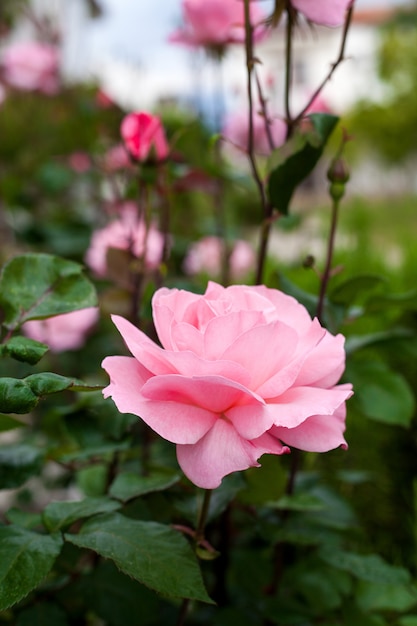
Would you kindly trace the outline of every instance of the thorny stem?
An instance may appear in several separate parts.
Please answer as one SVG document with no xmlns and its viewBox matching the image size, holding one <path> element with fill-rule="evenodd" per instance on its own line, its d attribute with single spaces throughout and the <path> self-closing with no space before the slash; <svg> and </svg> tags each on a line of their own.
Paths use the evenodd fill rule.
<svg viewBox="0 0 417 626">
<path fill-rule="evenodd" d="M 321 92 L 327 83 L 332 78 L 333 74 L 337 68 L 345 59 L 345 53 L 347 37 L 352 20 L 354 7 L 354 2 L 352 2 L 347 11 L 343 29 L 340 50 L 337 59 L 332 63 L 328 73 L 312 95 L 305 106 L 293 121 L 293 126 L 295 126 L 305 115 L 307 111 Z"/>
<path fill-rule="evenodd" d="M 286 28 L 286 52 L 285 75 L 285 110 L 287 125 L 287 139 L 291 137 L 294 127 L 294 123 L 292 119 L 290 101 L 290 96 L 292 81 L 292 44 L 294 20 L 294 10 L 289 2 L 287 2 L 286 11 L 287 15 Z"/>
<path fill-rule="evenodd" d="M 328 242 L 326 261 L 325 268 L 321 280 L 320 290 L 316 313 L 318 319 L 322 324 L 323 311 L 327 287 L 331 274 L 332 261 L 333 257 L 336 232 L 340 199 L 333 199 L 332 208 L 332 214 L 330 232 Z"/>
<path fill-rule="evenodd" d="M 204 495 L 203 503 L 200 511 L 196 529 L 194 539 L 195 546 L 198 546 L 204 539 L 204 531 L 206 523 L 208 513 L 209 509 L 212 490 L 205 490 Z M 185 598 L 182 603 L 176 626 L 184 626 L 190 603 L 190 598 Z"/>
<path fill-rule="evenodd" d="M 263 283 L 263 275 L 266 258 L 268 242 L 272 223 L 273 208 L 267 199 L 265 186 L 258 169 L 254 152 L 253 102 L 252 81 L 252 73 L 254 69 L 255 60 L 253 53 L 253 29 L 250 20 L 250 0 L 244 0 L 245 26 L 245 43 L 247 74 L 247 92 L 249 112 L 249 123 L 248 144 L 247 149 L 253 177 L 257 186 L 260 198 L 263 217 L 263 221 L 261 229 L 261 238 L 259 248 L 255 281 L 257 285 Z"/>
<path fill-rule="evenodd" d="M 269 147 L 271 151 L 275 149 L 275 146 L 272 134 L 269 115 L 268 114 L 267 106 L 267 102 L 264 96 L 259 78 L 258 73 L 254 67 L 254 71 L 257 88 L 259 101 L 260 101 L 261 109 L 265 124 L 265 129 Z"/>
</svg>

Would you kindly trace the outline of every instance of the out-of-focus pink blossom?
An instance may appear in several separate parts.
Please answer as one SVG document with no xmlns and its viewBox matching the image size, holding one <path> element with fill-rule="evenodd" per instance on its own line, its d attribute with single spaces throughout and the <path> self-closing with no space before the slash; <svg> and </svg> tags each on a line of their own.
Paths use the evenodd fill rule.
<svg viewBox="0 0 417 626">
<path fill-rule="evenodd" d="M 245 39 L 244 3 L 240 0 L 183 0 L 182 7 L 184 26 L 172 34 L 169 39 L 172 42 L 179 43 L 194 47 L 201 46 L 209 48 L 222 48 L 228 44 L 235 43 L 243 43 Z M 259 39 L 265 32 L 262 22 L 264 16 L 257 3 L 252 1 L 250 7 L 251 23 L 254 28 L 254 38 Z"/>
<path fill-rule="evenodd" d="M 194 275 L 202 273 L 206 273 L 212 278 L 220 276 L 222 271 L 222 259 L 224 242 L 220 238 L 213 236 L 207 236 L 192 244 L 184 261 L 184 271 L 190 275 Z M 253 248 L 245 240 L 237 240 L 232 244 L 229 259 L 229 271 L 230 277 L 234 280 L 240 279 L 247 275 L 250 270 L 254 267 L 255 259 L 255 254 Z"/>
<path fill-rule="evenodd" d="M 130 159 L 129 155 L 126 149 L 123 144 L 118 144 L 108 149 L 104 155 L 102 163 L 104 169 L 108 172 L 114 172 L 125 169 L 131 167 L 132 163 Z"/>
<path fill-rule="evenodd" d="M 292 5 L 309 20 L 318 24 L 335 27 L 343 24 L 345 19 L 347 10 L 354 0 L 291 0 Z"/>
<path fill-rule="evenodd" d="M 236 285 L 225 288 L 210 282 L 204 295 L 197 295 L 183 290 L 162 288 L 155 293 L 152 304 L 154 323 L 162 348 L 122 317 L 112 316 L 133 357 L 111 356 L 102 361 L 111 383 L 103 391 L 105 397 L 112 397 L 119 411 L 136 414 L 161 436 L 177 446 L 177 459 L 183 471 L 195 485 L 208 489 L 216 488 L 227 474 L 259 465 L 258 460 L 264 453 L 281 454 L 289 452 L 289 446 L 309 451 L 323 452 L 340 446 L 346 448 L 344 436 L 346 411 L 345 402 L 352 394 L 351 384 L 337 384 L 346 366 L 343 335 L 333 336 L 293 298 L 279 291 L 261 286 Z"/>
<path fill-rule="evenodd" d="M 88 171 L 91 167 L 91 160 L 88 154 L 82 151 L 78 151 L 73 153 L 69 156 L 68 161 L 70 167 L 74 172 L 79 173 L 84 173 Z"/>
<path fill-rule="evenodd" d="M 224 138 L 241 150 L 246 152 L 248 148 L 249 124 L 249 117 L 248 113 L 240 111 L 229 115 L 225 122 L 223 133 Z M 268 155 L 271 151 L 271 145 L 268 136 L 265 118 L 258 113 L 253 115 L 253 127 L 254 151 L 261 155 Z M 269 130 L 274 148 L 281 146 L 285 142 L 287 129 L 286 123 L 281 118 L 272 118 L 268 123 Z"/>
<path fill-rule="evenodd" d="M 99 108 L 106 109 L 110 108 L 114 106 L 114 103 L 110 96 L 104 91 L 100 89 L 99 89 L 96 94 L 96 102 L 99 107 Z"/>
<path fill-rule="evenodd" d="M 48 44 L 36 42 L 15 43 L 4 51 L 1 60 L 1 64 L 3 67 L 3 75 L 6 83 L 15 88 L 27 91 L 38 91 L 48 94 L 55 94 L 59 88 L 59 61 L 60 57 L 59 50 L 54 46 Z"/>
<path fill-rule="evenodd" d="M 0 106 L 3 103 L 6 97 L 6 92 L 2 84 L 0 82 Z"/>
<path fill-rule="evenodd" d="M 121 135 L 127 150 L 131 154 L 133 158 L 141 162 L 153 159 L 159 161 L 166 159 L 169 153 L 169 149 L 163 126 L 159 117 L 146 112 L 133 112 L 124 117 L 121 126 Z"/>
<path fill-rule="evenodd" d="M 32 320 L 25 323 L 22 327 L 23 333 L 28 337 L 37 341 L 47 344 L 52 352 L 57 353 L 69 350 L 77 350 L 83 346 L 89 333 L 97 323 L 99 318 L 99 309 L 96 307 L 91 307 L 39 320 Z"/>
<path fill-rule="evenodd" d="M 116 249 L 129 251 L 135 258 L 143 258 L 147 268 L 151 269 L 157 267 L 161 261 L 163 250 L 164 240 L 162 235 L 152 223 L 148 229 L 143 220 L 139 219 L 136 203 L 132 202 L 125 202 L 119 212 L 119 218 L 112 221 L 105 227 L 94 232 L 91 239 L 90 245 L 85 257 L 85 262 L 94 272 L 98 276 L 104 277 L 108 275 L 107 256 L 109 249 Z"/>
</svg>

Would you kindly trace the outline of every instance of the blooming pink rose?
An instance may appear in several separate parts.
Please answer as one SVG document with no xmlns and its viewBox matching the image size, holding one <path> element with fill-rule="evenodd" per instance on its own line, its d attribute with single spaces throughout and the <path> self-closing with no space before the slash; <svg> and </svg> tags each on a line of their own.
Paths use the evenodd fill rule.
<svg viewBox="0 0 417 626">
<path fill-rule="evenodd" d="M 183 0 L 182 4 L 184 27 L 170 35 L 169 41 L 192 46 L 222 47 L 231 43 L 241 43 L 245 41 L 245 34 L 244 3 L 240 0 Z M 265 17 L 256 3 L 252 2 L 250 7 L 251 23 L 255 28 L 255 38 L 262 36 L 265 30 L 260 24 Z"/>
<path fill-rule="evenodd" d="M 123 204 L 119 211 L 119 218 L 111 222 L 105 227 L 94 232 L 85 259 L 88 266 L 99 276 L 105 277 L 107 273 L 107 253 L 110 248 L 130 251 L 132 255 L 138 258 L 144 258 L 147 268 L 156 268 L 161 261 L 164 243 L 162 234 L 152 224 L 148 229 L 143 220 L 139 219 L 135 202 L 128 201 Z"/>
<path fill-rule="evenodd" d="M 310 451 L 324 451 L 341 446 L 345 448 L 345 401 L 352 393 L 350 384 L 337 385 L 345 365 L 344 340 L 342 335 L 333 336 L 293 298 L 279 291 L 262 286 L 235 285 L 226 288 L 210 282 L 204 295 L 198 295 L 182 290 L 162 288 L 155 293 L 153 300 L 153 318 L 162 348 L 122 317 L 112 317 L 133 356 L 112 356 L 104 359 L 103 366 L 110 376 L 110 384 L 103 391 L 105 397 L 111 396 L 120 411 L 138 415 L 158 434 L 177 445 L 177 457 L 182 470 L 195 485 L 209 489 L 217 487 L 225 475 L 254 466 L 263 453 L 282 454 L 290 451 L 287 445 Z"/>
<path fill-rule="evenodd" d="M 315 23 L 327 26 L 339 26 L 344 23 L 346 12 L 354 0 L 291 0 L 292 5 L 309 20 Z"/>
<path fill-rule="evenodd" d="M 169 150 L 163 127 L 160 118 L 145 112 L 135 112 L 129 114 L 122 119 L 121 130 L 121 134 L 126 148 L 133 157 L 139 161 L 143 162 L 151 158 L 156 158 L 157 161 L 163 160 L 168 156 Z"/>
<path fill-rule="evenodd" d="M 59 87 L 59 50 L 54 46 L 47 44 L 35 42 L 27 42 L 23 43 L 16 43 L 5 50 L 1 62 L 4 69 L 4 79 L 10 86 L 27 91 L 33 91 L 37 90 L 47 94 L 53 94 L 57 92 Z"/>
<path fill-rule="evenodd" d="M 223 129 L 223 135 L 225 139 L 229 141 L 236 147 L 246 152 L 248 147 L 249 123 L 249 115 L 245 112 L 239 111 L 228 116 Z M 253 128 L 254 148 L 255 152 L 261 155 L 270 155 L 271 149 L 267 133 L 265 119 L 262 115 L 256 114 L 253 117 Z M 279 147 L 285 142 L 287 130 L 286 122 L 279 118 L 273 118 L 269 123 L 269 127 L 274 147 Z"/>
<path fill-rule="evenodd" d="M 76 350 L 84 345 L 87 335 L 98 321 L 99 317 L 99 309 L 96 307 L 91 307 L 39 320 L 32 320 L 25 323 L 22 327 L 23 333 L 30 338 L 48 345 L 51 351 L 57 353 L 68 350 Z"/>
<path fill-rule="evenodd" d="M 207 236 L 192 244 L 184 261 L 184 270 L 187 274 L 192 275 L 202 273 L 206 273 L 213 277 L 217 277 L 221 274 L 223 242 L 218 237 L 212 236 Z M 230 277 L 236 280 L 243 277 L 253 268 L 255 260 L 255 255 L 251 246 L 245 240 L 238 240 L 233 243 L 229 259 Z"/>
</svg>

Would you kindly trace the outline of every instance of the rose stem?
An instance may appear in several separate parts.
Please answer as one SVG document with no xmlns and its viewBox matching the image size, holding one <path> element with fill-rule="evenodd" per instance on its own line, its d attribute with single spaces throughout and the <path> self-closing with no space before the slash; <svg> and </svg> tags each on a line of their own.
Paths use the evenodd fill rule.
<svg viewBox="0 0 417 626">
<path fill-rule="evenodd" d="M 203 503 L 200 511 L 196 529 L 194 536 L 194 543 L 196 547 L 204 538 L 204 533 L 207 516 L 208 515 L 212 490 L 205 490 Z M 190 603 L 190 598 L 185 598 L 182 603 L 176 626 L 184 626 L 189 607 Z"/>
</svg>

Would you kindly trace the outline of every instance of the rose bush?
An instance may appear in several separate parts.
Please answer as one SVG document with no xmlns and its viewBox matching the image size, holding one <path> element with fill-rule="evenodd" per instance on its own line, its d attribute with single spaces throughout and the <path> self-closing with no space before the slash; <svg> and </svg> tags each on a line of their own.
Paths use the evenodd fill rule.
<svg viewBox="0 0 417 626">
<path fill-rule="evenodd" d="M 53 94 L 57 92 L 59 87 L 59 63 L 60 57 L 59 50 L 54 46 L 48 44 L 36 42 L 24 42 L 11 45 L 5 49 L 1 59 L 1 63 L 5 82 L 15 88 L 27 91 L 39 91 L 48 94 Z"/>
<path fill-rule="evenodd" d="M 231 43 L 243 43 L 245 39 L 244 14 L 244 3 L 239 0 L 183 0 L 182 6 L 184 26 L 172 34 L 169 38 L 171 42 L 180 43 L 191 46 L 222 47 Z M 250 9 L 252 24 L 255 28 L 255 40 L 262 36 L 265 30 L 261 23 L 264 17 L 258 5 L 252 1 Z"/>
<path fill-rule="evenodd" d="M 146 161 L 151 158 L 160 161 L 166 159 L 169 153 L 169 149 L 164 130 L 161 121 L 158 117 L 146 112 L 134 112 L 125 116 L 121 125 L 121 135 L 126 148 L 133 158 L 141 162 Z"/>
<path fill-rule="evenodd" d="M 321 0 L 317 1 L 313 0 L 292 0 L 292 5 L 309 20 L 315 23 L 327 26 L 339 26 L 343 24 L 347 10 L 354 0 Z"/>
<path fill-rule="evenodd" d="M 153 296 L 153 318 L 162 348 L 122 317 L 114 316 L 114 321 L 133 356 L 111 356 L 104 359 L 103 366 L 110 377 L 110 383 L 103 391 L 105 397 L 112 397 L 120 411 L 136 414 L 161 436 L 177 445 L 177 457 L 182 470 L 195 485 L 209 489 L 217 487 L 225 475 L 254 466 L 263 453 L 282 454 L 289 451 L 288 445 L 307 450 L 320 452 L 347 445 L 343 436 L 345 425 L 345 401 L 352 393 L 350 384 L 337 385 L 345 366 L 344 339 L 342 335 L 333 336 L 293 298 L 279 291 L 262 286 L 232 286 L 225 288 L 211 281 L 204 295 L 197 295 L 183 290 L 162 288 Z"/>
</svg>

